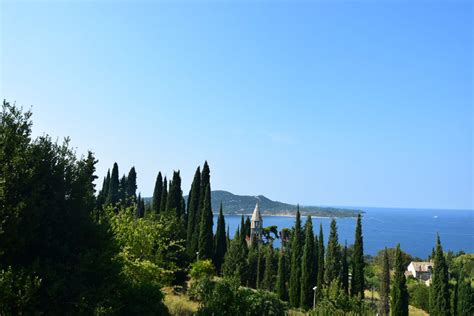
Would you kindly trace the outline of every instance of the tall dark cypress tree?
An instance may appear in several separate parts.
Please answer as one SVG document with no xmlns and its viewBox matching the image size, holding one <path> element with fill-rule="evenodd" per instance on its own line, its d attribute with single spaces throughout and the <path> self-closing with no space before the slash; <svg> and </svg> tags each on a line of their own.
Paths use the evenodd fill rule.
<svg viewBox="0 0 474 316">
<path fill-rule="evenodd" d="M 269 291 L 274 291 L 275 284 L 275 280 L 276 272 L 274 268 L 274 252 L 271 242 L 266 249 L 265 258 L 265 268 L 263 282 L 263 288 Z"/>
<path fill-rule="evenodd" d="M 352 280 L 351 285 L 351 295 L 360 297 L 362 300 L 364 297 L 364 292 L 365 284 L 364 273 L 365 267 L 363 251 L 363 242 L 361 222 L 361 216 L 359 213 L 357 220 L 356 228 L 355 233 L 355 238 L 353 258 Z"/>
<path fill-rule="evenodd" d="M 434 316 L 449 315 L 450 311 L 450 305 L 449 282 L 448 269 L 442 248 L 439 235 L 438 234 L 436 244 L 434 262 L 432 283 L 430 287 L 430 315 Z"/>
<path fill-rule="evenodd" d="M 137 176 L 136 171 L 134 167 L 132 167 L 129 172 L 127 178 L 127 188 L 126 193 L 127 205 L 131 205 L 131 203 L 135 202 L 137 198 L 136 194 L 137 186 Z"/>
<path fill-rule="evenodd" d="M 220 274 L 222 265 L 227 248 L 227 244 L 225 228 L 225 221 L 223 213 L 222 204 L 221 202 L 219 213 L 215 238 L 215 245 L 214 264 L 216 268 L 217 273 Z"/>
<path fill-rule="evenodd" d="M 319 264 L 319 241 L 316 233 L 314 236 L 314 271 L 315 277 L 314 281 L 316 285 L 316 286 L 320 283 L 318 282 Z"/>
<path fill-rule="evenodd" d="M 347 242 L 346 242 L 343 250 L 341 266 L 341 286 L 345 293 L 349 295 L 349 269 L 348 265 L 347 248 Z"/>
<path fill-rule="evenodd" d="M 177 218 L 181 219 L 184 214 L 184 210 L 182 210 L 182 202 L 183 196 L 181 186 L 181 182 L 180 171 L 173 171 L 173 177 L 171 182 L 170 180 L 169 190 L 167 200 L 167 210 L 171 211 L 172 210 L 174 211 Z"/>
<path fill-rule="evenodd" d="M 119 200 L 124 206 L 125 204 L 126 199 L 127 183 L 127 179 L 125 175 L 123 175 L 119 183 Z"/>
<path fill-rule="evenodd" d="M 304 241 L 302 232 L 300 215 L 299 206 L 298 206 L 296 215 L 296 219 L 291 243 L 291 266 L 289 288 L 289 297 L 290 305 L 294 307 L 299 307 L 300 303 L 300 294 L 301 286 L 300 282 L 301 276 L 301 265 L 302 249 Z"/>
<path fill-rule="evenodd" d="M 245 234 L 246 236 L 250 236 L 251 232 L 251 222 L 249 216 L 247 216 L 245 223 Z"/>
<path fill-rule="evenodd" d="M 258 249 L 257 271 L 256 278 L 256 288 L 258 289 L 262 288 L 263 282 L 264 273 L 265 267 L 265 261 L 264 250 L 262 246 L 259 246 Z"/>
<path fill-rule="evenodd" d="M 390 273 L 389 258 L 386 246 L 383 255 L 383 265 L 382 272 L 380 278 L 380 283 L 379 287 L 380 295 L 380 316 L 389 316 L 390 314 Z"/>
<path fill-rule="evenodd" d="M 156 213 L 157 215 L 160 211 L 161 199 L 162 197 L 163 181 L 161 172 L 159 172 L 156 179 L 152 198 L 151 207 L 152 211 Z"/>
<path fill-rule="evenodd" d="M 200 218 L 199 206 L 201 178 L 200 166 L 196 170 L 194 177 L 188 197 L 187 210 L 188 217 L 187 228 L 187 244 L 188 252 L 191 257 L 198 251 L 199 228 Z"/>
<path fill-rule="evenodd" d="M 302 308 L 307 309 L 311 307 L 313 298 L 313 292 L 312 288 L 317 284 L 315 284 L 316 278 L 316 274 L 314 268 L 314 257 L 315 259 L 314 250 L 314 236 L 312 223 L 311 216 L 308 216 L 305 226 L 305 240 L 302 260 L 301 263 L 301 278 L 300 285 L 301 283 L 300 305 Z"/>
<path fill-rule="evenodd" d="M 462 266 L 458 279 L 458 291 L 457 306 L 456 311 L 457 309 L 457 315 L 474 315 L 474 292 L 470 284 L 470 282 L 466 281 L 466 275 L 464 266 Z"/>
<path fill-rule="evenodd" d="M 162 190 L 162 194 L 160 204 L 160 213 L 166 212 L 167 201 L 168 193 L 168 188 L 167 179 L 165 175 L 163 182 Z"/>
<path fill-rule="evenodd" d="M 118 167 L 117 163 L 114 163 L 112 171 L 110 178 L 107 197 L 106 200 L 106 204 L 115 204 L 118 202 L 119 198 L 119 174 Z"/>
<path fill-rule="evenodd" d="M 321 292 L 322 294 L 322 288 L 324 284 L 325 266 L 325 255 L 324 238 L 322 224 L 320 223 L 319 235 L 318 242 L 318 262 L 317 283 L 317 289 L 318 295 L 319 297 Z"/>
<path fill-rule="evenodd" d="M 210 169 L 208 164 L 206 160 L 205 162 L 201 173 L 200 190 L 200 194 L 201 194 L 199 202 L 199 210 L 200 212 L 203 208 L 203 204 L 205 200 L 206 190 L 206 189 L 208 185 L 210 189 Z M 211 188 L 210 191 L 211 193 Z"/>
<path fill-rule="evenodd" d="M 330 232 L 327 249 L 326 258 L 326 272 L 325 279 L 328 284 L 332 281 L 338 279 L 340 275 L 341 267 L 341 261 L 340 248 L 338 240 L 337 225 L 335 219 L 332 219 L 330 227 Z"/>
<path fill-rule="evenodd" d="M 246 231 L 245 226 L 244 217 L 245 216 L 241 215 L 241 222 L 239 228 L 240 226 L 240 237 L 239 235 L 242 244 L 244 244 L 246 241 Z"/>
<path fill-rule="evenodd" d="M 145 206 L 144 201 L 141 197 L 141 196 L 140 192 L 137 199 L 137 215 L 135 215 L 139 218 L 143 218 L 145 213 Z"/>
<path fill-rule="evenodd" d="M 404 274 L 406 268 L 404 265 L 402 254 L 400 248 L 400 244 L 398 244 L 396 249 L 395 258 L 395 263 L 394 270 L 395 270 L 392 289 L 391 290 L 391 304 L 392 316 L 408 316 L 408 292 L 406 284 L 406 278 Z"/>
<path fill-rule="evenodd" d="M 281 300 L 286 301 L 288 300 L 288 293 L 286 285 L 286 276 L 287 272 L 286 270 L 285 255 L 283 251 L 283 249 L 281 249 L 279 253 L 278 263 L 278 267 L 276 285 L 276 292 L 278 296 Z"/>
<path fill-rule="evenodd" d="M 256 288 L 257 264 L 258 266 L 258 243 L 253 243 L 249 248 L 247 259 L 248 264 L 247 283 L 246 282 L 247 287 Z"/>
<path fill-rule="evenodd" d="M 96 202 L 97 202 L 97 207 L 100 208 L 106 201 L 109 189 L 110 175 L 110 169 L 109 169 L 106 176 L 103 181 L 102 188 L 99 192 Z"/>
<path fill-rule="evenodd" d="M 201 216 L 199 242 L 198 248 L 200 258 L 206 259 L 212 259 L 213 255 L 213 215 L 212 211 L 211 202 L 210 185 L 208 184 L 205 190 L 204 201 L 202 205 Z"/>
</svg>

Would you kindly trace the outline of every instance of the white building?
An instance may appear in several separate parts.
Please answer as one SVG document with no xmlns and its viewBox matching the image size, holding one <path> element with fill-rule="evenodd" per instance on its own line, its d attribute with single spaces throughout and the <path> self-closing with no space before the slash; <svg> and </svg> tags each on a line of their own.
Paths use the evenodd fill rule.
<svg viewBox="0 0 474 316">
<path fill-rule="evenodd" d="M 433 264 L 432 262 L 411 262 L 408 266 L 405 275 L 407 276 L 411 276 L 418 280 L 425 282 L 426 285 L 429 286 L 432 280 Z"/>
</svg>

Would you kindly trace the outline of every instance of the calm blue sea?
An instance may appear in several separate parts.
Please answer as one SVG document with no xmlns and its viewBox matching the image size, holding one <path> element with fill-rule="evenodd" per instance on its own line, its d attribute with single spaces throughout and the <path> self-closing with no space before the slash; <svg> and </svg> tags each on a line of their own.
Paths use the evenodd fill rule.
<svg viewBox="0 0 474 316">
<path fill-rule="evenodd" d="M 412 255 L 425 258 L 430 254 L 436 239 L 436 233 L 440 234 L 442 244 L 445 251 L 450 250 L 457 251 L 461 250 L 474 254 L 474 210 L 445 210 L 411 209 L 377 208 L 367 207 L 358 209 L 364 209 L 363 223 L 364 250 L 366 254 L 374 255 L 386 246 L 393 247 L 400 243 L 402 250 Z M 348 245 L 354 242 L 355 219 L 350 218 L 337 219 L 339 238 L 340 243 L 347 241 Z M 264 226 L 278 225 L 279 230 L 286 227 L 290 229 L 294 224 L 295 218 L 283 216 L 263 216 Z M 313 224 L 315 232 L 319 232 L 319 223 L 322 223 L 326 243 L 328 238 L 330 218 L 313 218 Z M 225 218 L 232 238 L 240 222 L 240 216 L 229 215 Z M 274 245 L 279 248 L 279 240 Z M 213 223 L 217 223 L 216 215 Z M 305 220 L 303 216 L 303 225 Z"/>
</svg>

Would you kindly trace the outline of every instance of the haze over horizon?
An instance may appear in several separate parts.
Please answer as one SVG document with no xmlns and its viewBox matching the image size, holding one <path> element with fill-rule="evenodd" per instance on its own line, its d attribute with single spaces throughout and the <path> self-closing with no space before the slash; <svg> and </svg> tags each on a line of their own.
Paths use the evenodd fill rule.
<svg viewBox="0 0 474 316">
<path fill-rule="evenodd" d="M 50 134 L 54 139 L 69 136 L 80 154 L 92 149 L 99 161 L 97 166 L 98 184 L 116 160 L 122 175 L 135 165 L 138 175 L 138 187 L 143 196 L 151 196 L 158 170 L 171 177 L 173 170 L 181 170 L 184 195 L 188 194 L 195 168 L 206 160 L 210 163 L 212 189 L 229 191 L 241 195 L 263 195 L 273 200 L 294 204 L 336 206 L 362 206 L 455 209 L 474 209 L 473 80 L 473 4 L 469 1 L 427 3 L 371 2 L 257 2 L 113 2 L 108 1 L 70 2 L 3 1 L 0 5 L 0 95 L 8 101 L 33 108 L 34 135 Z"/>
</svg>

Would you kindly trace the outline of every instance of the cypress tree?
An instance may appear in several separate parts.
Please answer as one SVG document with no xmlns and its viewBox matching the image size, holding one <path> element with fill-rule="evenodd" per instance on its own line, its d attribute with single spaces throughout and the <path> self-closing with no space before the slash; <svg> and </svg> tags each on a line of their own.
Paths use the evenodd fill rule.
<svg viewBox="0 0 474 316">
<path fill-rule="evenodd" d="M 129 205 L 134 202 L 137 198 L 136 194 L 137 186 L 137 176 L 136 171 L 134 167 L 132 167 L 129 172 L 127 177 L 126 186 L 127 184 L 126 197 L 128 202 L 127 205 Z"/>
<path fill-rule="evenodd" d="M 466 281 L 466 275 L 464 266 L 462 266 L 458 279 L 458 291 L 457 306 L 456 311 L 457 309 L 457 315 L 474 315 L 474 292 L 469 282 Z"/>
<path fill-rule="evenodd" d="M 225 228 L 225 221 L 222 208 L 222 204 L 221 202 L 219 213 L 215 238 L 215 247 L 214 264 L 216 268 L 217 273 L 220 274 L 222 265 L 227 248 L 227 244 Z"/>
<path fill-rule="evenodd" d="M 152 211 L 154 211 L 157 215 L 160 211 L 160 208 L 162 195 L 163 185 L 163 181 L 161 172 L 159 172 L 156 179 L 153 194 L 151 205 Z"/>
<path fill-rule="evenodd" d="M 318 241 L 318 264 L 317 283 L 317 287 L 318 297 L 320 293 L 321 293 L 324 282 L 325 268 L 325 264 L 324 260 L 325 256 L 324 239 L 322 224 L 321 222 L 320 224 L 319 236 Z"/>
<path fill-rule="evenodd" d="M 300 305 L 302 308 L 307 309 L 311 307 L 313 298 L 313 292 L 312 288 L 317 284 L 315 284 L 316 278 L 316 274 L 314 268 L 314 236 L 312 223 L 311 216 L 308 216 L 305 226 L 305 240 L 302 260 L 301 263 L 301 276 Z"/>
<path fill-rule="evenodd" d="M 296 216 L 295 226 L 294 227 L 291 245 L 291 266 L 289 288 L 289 298 L 291 306 L 298 307 L 300 303 L 300 294 L 301 286 L 300 282 L 301 276 L 301 258 L 302 254 L 303 238 L 299 208 L 298 205 Z"/>
<path fill-rule="evenodd" d="M 265 260 L 265 268 L 263 282 L 263 288 L 269 291 L 274 291 L 275 282 L 275 278 L 276 272 L 274 268 L 274 258 L 273 260 L 274 253 L 273 248 L 271 242 L 266 249 Z"/>
<path fill-rule="evenodd" d="M 245 235 L 250 237 L 251 233 L 251 222 L 249 216 L 247 216 L 245 223 Z"/>
<path fill-rule="evenodd" d="M 119 198 L 119 175 L 118 166 L 116 162 L 115 162 L 113 166 L 112 172 L 110 178 L 107 197 L 106 200 L 106 204 L 115 204 L 118 202 Z"/>
<path fill-rule="evenodd" d="M 103 181 L 102 188 L 99 193 L 97 199 L 97 207 L 101 207 L 106 201 L 107 195 L 108 195 L 110 178 L 110 169 L 109 169 L 106 176 Z"/>
<path fill-rule="evenodd" d="M 199 207 L 201 175 L 200 168 L 199 166 L 196 170 L 194 177 L 188 197 L 187 210 L 188 217 L 187 228 L 187 242 L 188 252 L 192 257 L 198 249 L 199 230 L 199 222 L 200 218 Z"/>
<path fill-rule="evenodd" d="M 213 215 L 211 205 L 210 185 L 207 186 L 205 190 L 203 206 L 201 212 L 201 216 L 199 242 L 198 248 L 200 258 L 207 259 L 211 259 L 213 256 Z"/>
<path fill-rule="evenodd" d="M 160 213 L 162 213 L 166 211 L 167 202 L 168 192 L 168 188 L 167 179 L 165 175 L 162 188 L 162 194 L 160 204 Z"/>
<path fill-rule="evenodd" d="M 235 236 L 231 241 L 228 250 L 225 255 L 224 260 L 222 267 L 222 272 L 225 277 L 237 277 L 242 285 L 243 278 L 246 268 L 246 257 L 245 257 L 241 247 L 241 243 L 238 237 L 238 231 Z M 200 255 L 201 258 L 201 252 Z"/>
<path fill-rule="evenodd" d="M 395 270 L 392 289 L 391 292 L 391 304 L 392 316 L 408 316 L 408 292 L 406 284 L 406 279 L 404 274 L 405 270 L 402 254 L 400 248 L 400 244 L 398 244 L 396 249 L 395 258 Z"/>
<path fill-rule="evenodd" d="M 173 177 L 171 182 L 170 180 L 169 190 L 167 198 L 167 207 L 166 207 L 168 211 L 174 211 L 174 213 L 178 219 L 181 219 L 184 214 L 184 210 L 182 210 L 182 202 L 183 196 L 181 188 L 181 183 L 180 170 L 173 172 Z"/>
<path fill-rule="evenodd" d="M 247 259 L 248 263 L 248 271 L 247 286 L 252 288 L 256 288 L 256 278 L 257 274 L 258 256 L 259 256 L 258 249 L 258 245 L 257 243 L 253 243 L 250 248 L 249 250 Z"/>
<path fill-rule="evenodd" d="M 119 200 L 124 206 L 125 204 L 126 198 L 127 182 L 127 178 L 123 175 L 119 183 Z"/>
<path fill-rule="evenodd" d="M 246 231 L 245 226 L 244 217 L 245 216 L 241 215 L 241 222 L 239 228 L 240 226 L 240 237 L 239 235 L 242 244 L 244 244 L 246 241 Z"/>
<path fill-rule="evenodd" d="M 319 282 L 318 281 L 319 263 L 319 241 L 316 233 L 314 236 L 314 274 L 315 278 L 314 281 L 317 286 Z"/>
<path fill-rule="evenodd" d="M 430 287 L 430 315 L 434 316 L 443 315 L 449 315 L 450 311 L 449 301 L 450 303 L 448 268 L 445 259 L 440 241 L 440 238 L 438 234 L 437 239 L 434 261 L 432 285 Z"/>
<path fill-rule="evenodd" d="M 326 257 L 326 281 L 328 284 L 332 281 L 338 279 L 341 271 L 340 249 L 338 241 L 337 225 L 335 219 L 332 219 L 330 227 L 330 234 L 328 242 Z"/>
<path fill-rule="evenodd" d="M 137 199 L 137 217 L 139 218 L 143 218 L 145 213 L 145 206 L 144 201 L 141 197 L 141 196 L 140 192 Z"/>
<path fill-rule="evenodd" d="M 259 246 L 258 249 L 257 271 L 256 278 L 256 288 L 259 289 L 263 287 L 263 279 L 265 266 L 265 262 L 264 251 L 262 246 Z"/>
<path fill-rule="evenodd" d="M 349 276 L 348 278 L 349 272 L 348 266 L 347 249 L 347 242 L 346 242 L 343 250 L 341 266 L 341 284 L 342 288 L 346 294 L 349 294 Z"/>
<path fill-rule="evenodd" d="M 364 290 L 365 286 L 364 273 L 365 268 L 363 250 L 363 242 L 361 222 L 361 216 L 359 213 L 357 220 L 356 228 L 355 233 L 355 238 L 353 258 L 352 280 L 351 287 L 351 295 L 360 297 L 362 300 L 364 297 Z"/>
<path fill-rule="evenodd" d="M 211 193 L 210 182 L 210 170 L 207 161 L 205 161 L 201 174 L 200 189 L 199 211 L 201 212 L 203 208 L 203 204 L 205 200 L 206 196 L 205 195 L 207 194 L 206 191 L 207 186 L 209 186 L 209 193 L 210 191 Z M 211 201 L 211 199 L 208 200 Z"/>
<path fill-rule="evenodd" d="M 286 301 L 288 300 L 288 294 L 286 286 L 286 274 L 287 274 L 286 270 L 285 255 L 283 251 L 283 249 L 281 249 L 279 254 L 278 263 L 278 267 L 276 283 L 276 292 L 278 296 L 281 300 Z"/>
<path fill-rule="evenodd" d="M 389 299 L 390 291 L 390 273 L 389 260 L 388 251 L 386 247 L 383 254 L 383 265 L 382 272 L 380 278 L 380 283 L 379 287 L 380 291 L 380 316 L 390 316 L 390 297 Z"/>
</svg>

